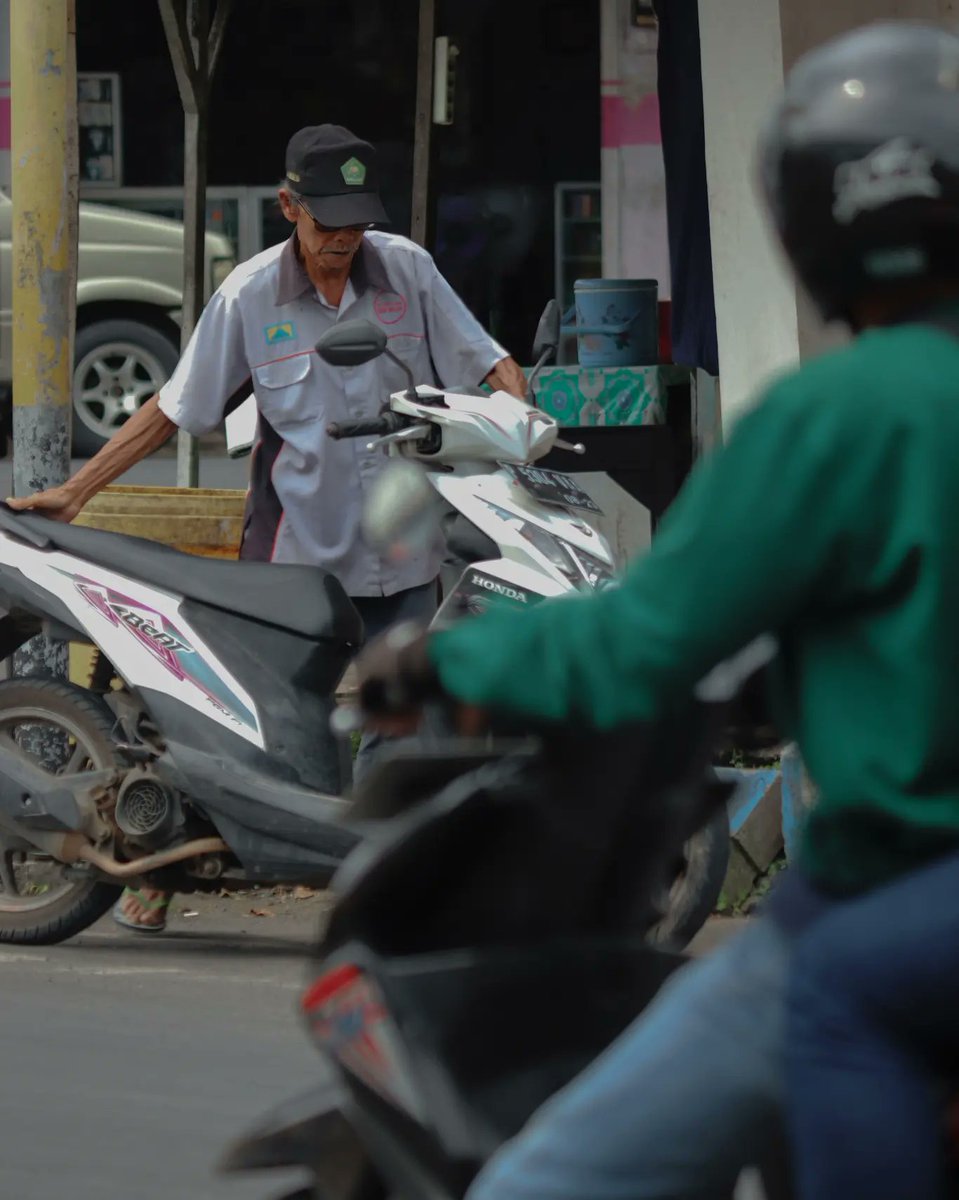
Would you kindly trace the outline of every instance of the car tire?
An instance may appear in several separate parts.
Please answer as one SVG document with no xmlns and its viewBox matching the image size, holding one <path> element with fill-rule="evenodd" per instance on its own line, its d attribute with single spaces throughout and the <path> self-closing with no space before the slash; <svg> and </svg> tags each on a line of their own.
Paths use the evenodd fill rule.
<svg viewBox="0 0 959 1200">
<path fill-rule="evenodd" d="M 171 375 L 179 360 L 179 351 L 172 335 L 144 322 L 125 319 L 106 319 L 81 326 L 77 331 L 75 346 L 73 434 L 72 443 L 74 454 L 83 458 L 94 455 L 140 406 L 154 394 Z"/>
</svg>

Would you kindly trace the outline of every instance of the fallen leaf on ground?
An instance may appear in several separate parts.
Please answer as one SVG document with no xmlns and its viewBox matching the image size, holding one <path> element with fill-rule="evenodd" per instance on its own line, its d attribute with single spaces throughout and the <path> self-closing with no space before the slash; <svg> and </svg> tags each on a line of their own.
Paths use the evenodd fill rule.
<svg viewBox="0 0 959 1200">
<path fill-rule="evenodd" d="M 293 898 L 298 900 L 303 899 L 310 898 L 318 894 L 318 890 L 304 885 L 299 885 L 293 888 Z"/>
<path fill-rule="evenodd" d="M 250 915 L 261 917 L 275 917 L 276 914 L 272 910 L 264 908 L 250 908 Z"/>
</svg>

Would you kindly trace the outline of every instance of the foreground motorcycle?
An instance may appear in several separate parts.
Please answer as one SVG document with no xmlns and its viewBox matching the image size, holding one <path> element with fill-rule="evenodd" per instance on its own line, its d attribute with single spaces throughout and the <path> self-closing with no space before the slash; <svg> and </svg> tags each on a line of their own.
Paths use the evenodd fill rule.
<svg viewBox="0 0 959 1200">
<path fill-rule="evenodd" d="M 450 1200 L 462 1196 L 479 1167 L 545 1100 L 587 1065 L 642 1009 L 683 958 L 646 940 L 677 848 L 728 798 L 707 765 L 722 706 L 703 702 L 652 727 L 630 728 L 607 734 L 544 728 L 533 738 L 450 742 L 427 755 L 398 754 L 375 770 L 359 789 L 353 814 L 364 837 L 334 879 L 336 900 L 301 1011 L 328 1067 L 328 1083 L 282 1109 L 229 1151 L 222 1165 L 229 1171 L 305 1166 L 312 1182 L 295 1196 L 327 1200 Z M 604 762 L 604 788 L 589 789 L 598 761 Z"/>
<path fill-rule="evenodd" d="M 601 530 L 601 507 L 573 476 L 534 465 L 554 448 L 578 456 L 585 448 L 562 440 L 557 422 L 545 412 L 502 391 L 489 395 L 480 388 L 458 387 L 445 390 L 416 384 L 408 371 L 409 387 L 390 396 L 381 413 L 371 419 L 329 426 L 331 438 L 369 438 L 368 446 L 385 448 L 393 464 L 379 478 L 364 507 L 364 533 L 385 555 L 423 547 L 439 530 L 445 547 L 444 599 L 433 625 L 443 626 L 485 611 L 494 604 L 524 609 L 547 598 L 613 587 L 623 564 Z M 729 862 L 729 822 L 722 808 L 677 851 L 665 885 L 669 895 L 652 936 L 681 947 L 691 939 L 716 905 Z M 384 354 L 405 369 L 389 348 L 384 329 L 360 319 L 338 324 L 319 340 L 316 351 L 330 364 L 352 368 Z M 550 301 L 537 327 L 528 389 L 534 399 L 538 373 L 556 351 L 560 338 L 559 306 Z M 583 785 L 590 790 L 602 785 L 603 763 L 597 759 L 594 778 Z"/>
</svg>

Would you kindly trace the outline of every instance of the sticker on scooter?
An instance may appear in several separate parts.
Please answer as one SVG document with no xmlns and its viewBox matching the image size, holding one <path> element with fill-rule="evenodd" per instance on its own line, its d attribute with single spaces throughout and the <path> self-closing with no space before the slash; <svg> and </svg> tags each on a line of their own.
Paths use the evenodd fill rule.
<svg viewBox="0 0 959 1200">
<path fill-rule="evenodd" d="M 194 649 L 173 635 L 159 629 L 147 618 L 135 612 L 126 606 L 110 602 L 108 607 L 152 648 L 153 644 L 174 654 L 178 652 L 195 653 Z"/>
<path fill-rule="evenodd" d="M 392 1103 L 422 1117 L 421 1107 L 402 1066 L 399 1037 L 386 1006 L 375 983 L 354 964 L 341 964 L 321 977 L 303 995 L 301 1006 L 315 1038 L 350 1071 Z"/>
<path fill-rule="evenodd" d="M 69 577 L 85 600 L 114 626 L 126 628 L 149 653 L 179 681 L 190 683 L 200 691 L 211 705 L 235 724 L 258 730 L 257 718 L 204 660 L 181 631 L 161 613 L 133 599 L 88 579 L 61 572 Z"/>
</svg>

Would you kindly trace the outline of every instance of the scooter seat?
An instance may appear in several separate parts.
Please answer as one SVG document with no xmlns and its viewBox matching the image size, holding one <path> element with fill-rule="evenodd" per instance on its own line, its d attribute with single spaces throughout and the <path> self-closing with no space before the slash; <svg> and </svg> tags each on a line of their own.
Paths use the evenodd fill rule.
<svg viewBox="0 0 959 1200">
<path fill-rule="evenodd" d="M 312 640 L 336 640 L 358 645 L 362 642 L 362 620 L 337 579 L 318 567 L 225 560 L 191 555 L 147 539 L 61 523 L 30 513 L 18 513 L 0 504 L 0 530 L 42 549 L 57 549 L 199 603 L 296 633 Z"/>
</svg>

